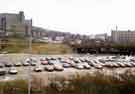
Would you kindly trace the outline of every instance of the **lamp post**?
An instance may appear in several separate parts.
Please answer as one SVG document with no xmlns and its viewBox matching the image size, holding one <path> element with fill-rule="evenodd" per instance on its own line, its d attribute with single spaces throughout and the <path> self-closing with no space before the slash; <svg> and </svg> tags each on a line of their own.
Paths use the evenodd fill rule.
<svg viewBox="0 0 135 94">
<path fill-rule="evenodd" d="M 32 18 L 30 21 L 30 25 L 28 31 L 29 35 L 28 33 L 29 37 L 29 58 L 31 58 L 32 50 Z M 29 65 L 28 74 L 29 77 L 28 78 L 28 94 L 31 94 L 31 67 Z"/>
</svg>

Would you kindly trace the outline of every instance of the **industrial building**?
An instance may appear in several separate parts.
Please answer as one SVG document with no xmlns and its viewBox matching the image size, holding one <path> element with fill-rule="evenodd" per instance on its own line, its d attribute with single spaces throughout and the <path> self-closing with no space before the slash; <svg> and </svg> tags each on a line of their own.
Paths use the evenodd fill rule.
<svg viewBox="0 0 135 94">
<path fill-rule="evenodd" d="M 125 31 L 119 30 L 112 30 L 111 33 L 112 42 L 114 43 L 123 44 L 127 45 L 134 44 L 135 40 L 135 31 L 131 31 L 129 30 Z"/>
<path fill-rule="evenodd" d="M 31 20 L 26 20 L 24 14 L 23 10 L 22 12 L 21 10 L 18 14 L 12 13 L 0 13 L 0 32 L 6 32 L 4 34 L 7 36 L 13 35 L 15 33 L 16 34 L 20 34 L 18 35 L 24 36 L 28 34 L 27 32 L 30 30 L 31 30 Z"/>
</svg>

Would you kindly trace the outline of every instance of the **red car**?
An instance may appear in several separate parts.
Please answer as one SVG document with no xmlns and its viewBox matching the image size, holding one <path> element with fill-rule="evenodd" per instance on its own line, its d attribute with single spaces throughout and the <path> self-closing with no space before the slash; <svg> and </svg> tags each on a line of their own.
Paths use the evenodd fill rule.
<svg viewBox="0 0 135 94">
<path fill-rule="evenodd" d="M 41 62 L 42 65 L 47 65 L 48 63 L 48 61 L 46 60 L 42 61 Z"/>
</svg>

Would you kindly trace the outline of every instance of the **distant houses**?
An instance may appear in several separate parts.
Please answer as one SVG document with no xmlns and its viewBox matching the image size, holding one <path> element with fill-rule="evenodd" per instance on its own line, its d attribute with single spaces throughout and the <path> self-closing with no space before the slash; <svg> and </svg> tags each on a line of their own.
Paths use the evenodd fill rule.
<svg viewBox="0 0 135 94">
<path fill-rule="evenodd" d="M 32 20 L 30 19 L 25 19 L 25 16 L 23 11 L 18 12 L 20 13 L 0 13 L 0 31 L 1 35 L 0 38 L 7 36 L 20 37 L 29 37 L 30 33 L 31 33 L 32 38 L 33 36 L 33 41 L 36 42 L 53 43 L 63 43 L 76 44 L 80 44 L 85 40 L 89 40 L 91 39 L 90 36 L 83 35 L 77 34 L 72 34 L 68 32 L 62 32 L 51 30 L 44 29 L 39 27 L 32 26 Z M 106 34 L 97 34 L 99 35 L 95 35 L 94 38 L 95 39 L 105 40 L 106 36 Z"/>
<path fill-rule="evenodd" d="M 108 43 L 106 42 L 121 44 L 133 44 L 135 40 L 135 31 L 125 30 L 127 31 L 117 30 L 112 30 L 111 32 L 111 36 L 108 36 L 107 33 L 91 35 L 84 35 L 76 34 L 72 34 L 68 32 L 61 32 L 53 30 L 44 29 L 39 27 L 33 26 L 32 25 L 32 20 L 30 19 L 26 19 L 23 11 L 18 12 L 20 13 L 0 13 L 0 43 L 2 39 L 9 36 L 18 37 L 29 37 L 31 33 L 31 35 L 33 38 L 33 42 L 53 43 L 62 43 L 73 44 L 77 44 L 98 43 L 96 44 L 103 43 Z"/>
</svg>

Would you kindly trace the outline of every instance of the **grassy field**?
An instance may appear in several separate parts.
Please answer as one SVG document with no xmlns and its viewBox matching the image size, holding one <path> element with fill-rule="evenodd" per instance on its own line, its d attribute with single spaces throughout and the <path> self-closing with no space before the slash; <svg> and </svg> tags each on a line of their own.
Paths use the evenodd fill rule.
<svg viewBox="0 0 135 94">
<path fill-rule="evenodd" d="M 58 44 L 44 43 L 32 43 L 32 53 L 39 54 L 65 54 L 72 53 L 72 49 L 67 45 L 63 44 Z M 28 42 L 29 44 L 28 40 L 24 39 L 20 39 L 12 38 L 6 43 L 6 47 L 3 49 L 2 50 L 2 51 L 6 51 L 10 53 L 29 53 L 29 46 Z"/>
<path fill-rule="evenodd" d="M 122 81 L 117 78 L 110 76 L 106 76 L 101 74 L 97 72 L 95 77 L 88 74 L 82 76 L 77 74 L 74 78 L 70 79 L 66 79 L 63 77 L 59 77 L 53 78 L 48 86 L 44 86 L 42 80 L 43 79 L 33 79 L 31 82 L 31 94 L 135 94 L 135 76 L 131 75 L 127 75 L 126 73 L 122 75 L 119 76 L 122 77 L 123 81 Z M 28 84 L 26 80 L 16 80 L 12 81 L 0 82 L 0 93 L 3 94 L 27 94 Z"/>
</svg>

